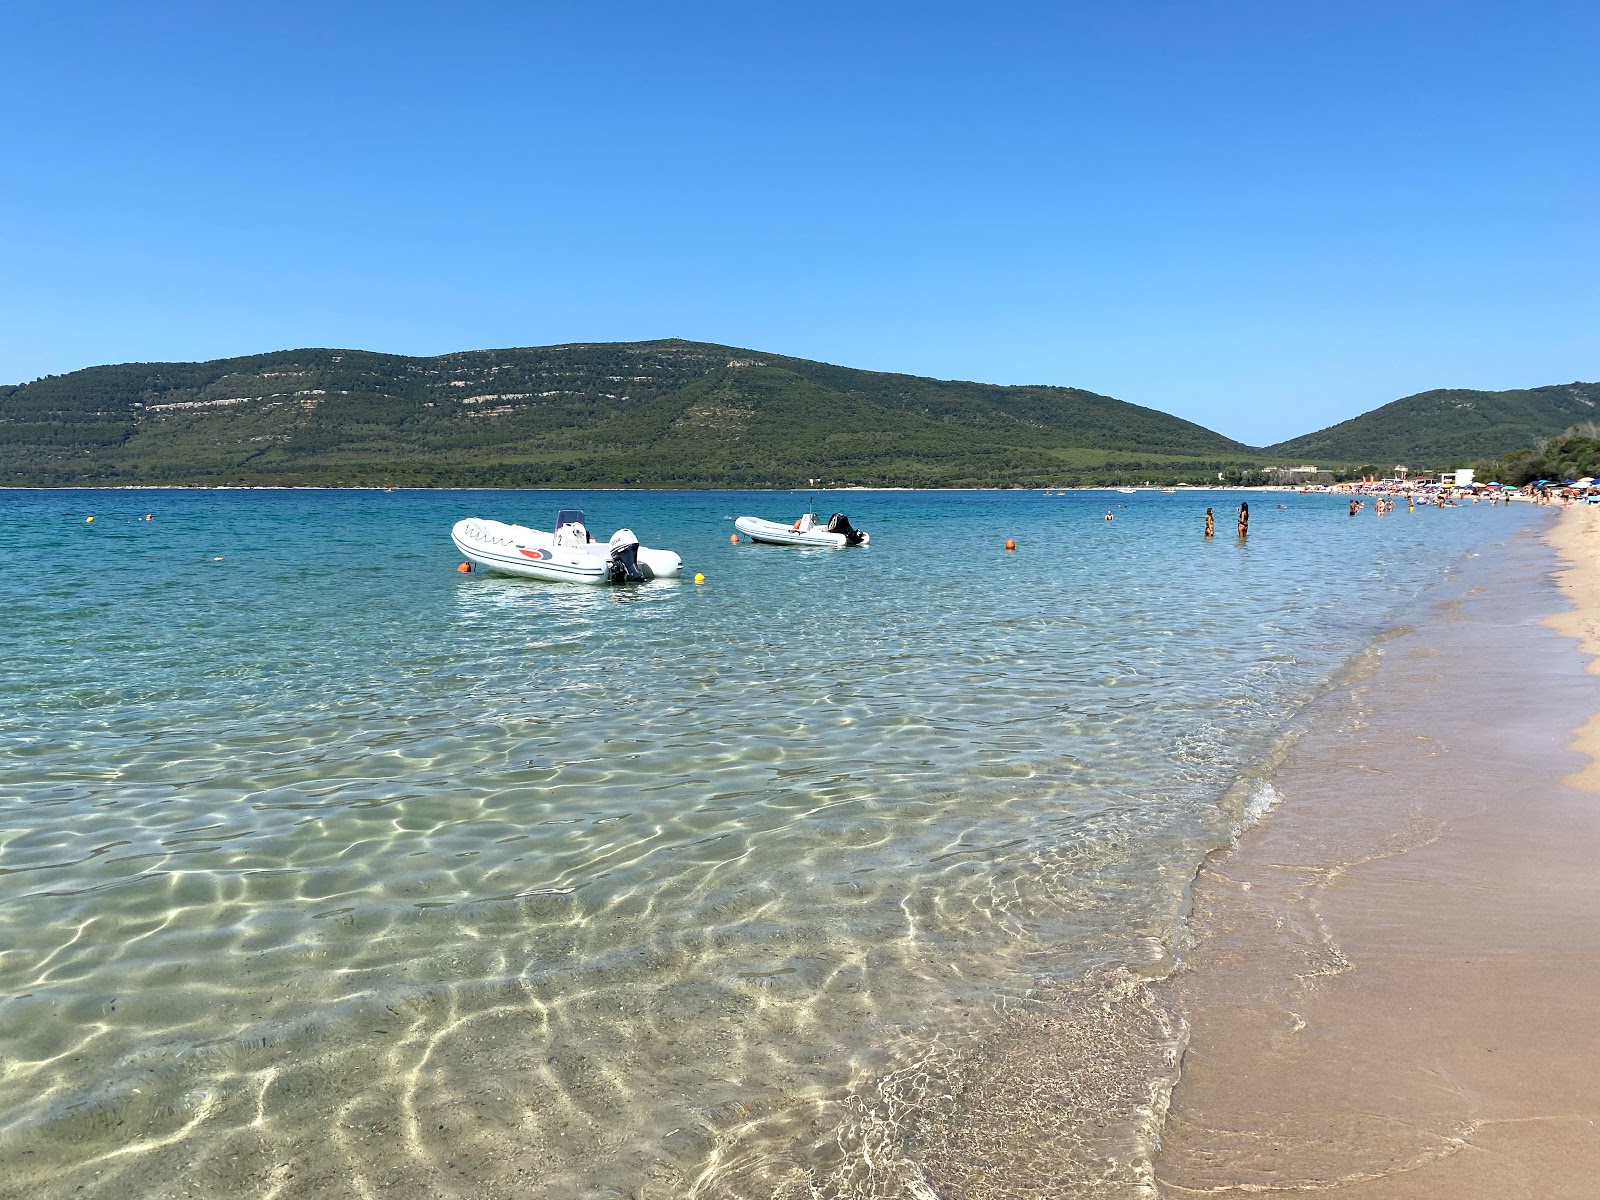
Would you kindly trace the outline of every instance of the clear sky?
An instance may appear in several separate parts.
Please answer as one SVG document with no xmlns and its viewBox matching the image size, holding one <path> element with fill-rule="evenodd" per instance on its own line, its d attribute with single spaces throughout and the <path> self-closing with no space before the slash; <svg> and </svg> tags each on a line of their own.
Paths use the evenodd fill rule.
<svg viewBox="0 0 1600 1200">
<path fill-rule="evenodd" d="M 1176 413 L 1257 445 L 1308 431 L 1429 386 L 1510 387 L 1600 378 L 1600 4 L 1104 0 L 1100 3 L 696 3 L 88 3 L 18 0 L 0 14 L 0 383 L 106 362 L 210 358 L 316 344 L 426 354 L 466 348 L 684 336 L 870 368 L 957 378 L 1076 385 Z"/>
</svg>

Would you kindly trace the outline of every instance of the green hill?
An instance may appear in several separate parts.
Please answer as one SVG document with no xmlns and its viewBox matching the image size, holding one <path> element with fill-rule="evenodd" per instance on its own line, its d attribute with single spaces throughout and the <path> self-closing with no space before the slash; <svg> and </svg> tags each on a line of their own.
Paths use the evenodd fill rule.
<svg viewBox="0 0 1600 1200">
<path fill-rule="evenodd" d="M 1458 466 L 1533 447 L 1579 423 L 1600 417 L 1600 383 L 1577 383 L 1499 392 L 1450 389 L 1429 391 L 1402 398 L 1338 425 L 1265 448 L 1264 454 L 1276 458 L 1302 458 L 1311 462 L 1370 463 L 1385 468 L 1397 464 L 1426 469 Z"/>
<path fill-rule="evenodd" d="M 870 372 L 725 346 L 667 340 L 479 351 L 420 358 L 347 350 L 307 349 L 206 362 L 102 366 L 0 389 L 0 485 L 177 483 L 549 486 L 797 486 L 811 480 L 843 484 L 933 486 L 1208 479 L 1255 464 L 1259 452 L 1179 418 L 1078 389 L 1036 386 L 1007 387 Z"/>
</svg>

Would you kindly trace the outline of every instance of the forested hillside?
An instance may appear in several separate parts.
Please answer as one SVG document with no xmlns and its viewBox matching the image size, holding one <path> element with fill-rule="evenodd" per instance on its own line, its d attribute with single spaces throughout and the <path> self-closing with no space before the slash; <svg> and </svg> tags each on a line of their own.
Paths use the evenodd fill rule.
<svg viewBox="0 0 1600 1200">
<path fill-rule="evenodd" d="M 1494 460 L 1481 461 L 1476 464 L 1479 479 L 1495 481 L 1518 486 L 1539 480 L 1548 480 L 1558 483 L 1600 475 L 1600 427 L 1587 422 L 1534 448 L 1517 450 Z"/>
<path fill-rule="evenodd" d="M 944 486 L 1104 482 L 1152 479 L 1209 480 L 1254 464 L 1257 452 L 1187 421 L 1089 392 L 1057 387 L 1005 387 L 863 371 L 724 346 L 671 340 L 482 351 L 418 358 L 349 350 L 308 349 L 199 363 L 133 364 L 98 367 L 0 389 L 0 485 L 173 483 L 434 485 L 799 486 L 812 479 L 835 484 Z"/>
<path fill-rule="evenodd" d="M 1265 448 L 1265 454 L 1276 457 L 1301 457 L 1311 462 L 1370 463 L 1386 470 L 1397 464 L 1426 469 L 1468 465 L 1475 461 L 1533 447 L 1579 423 L 1596 419 L 1600 398 L 1600 383 L 1577 383 L 1498 392 L 1451 389 L 1429 391 L 1402 398 L 1338 425 Z"/>
<path fill-rule="evenodd" d="M 1438 390 L 1407 397 L 1330 428 L 1259 451 L 1167 414 L 1078 389 L 1038 386 L 1007 387 L 865 371 L 719 345 L 670 340 L 479 351 L 421 358 L 348 350 L 307 349 L 198 363 L 126 364 L 93 368 L 0 389 L 0 485 L 105 484 L 247 484 L 716 487 L 827 484 L 896 486 L 1033 485 L 1260 478 L 1253 468 L 1272 462 L 1310 462 L 1331 468 L 1452 467 L 1528 449 L 1596 415 L 1600 384 L 1581 383 L 1506 392 Z"/>
</svg>

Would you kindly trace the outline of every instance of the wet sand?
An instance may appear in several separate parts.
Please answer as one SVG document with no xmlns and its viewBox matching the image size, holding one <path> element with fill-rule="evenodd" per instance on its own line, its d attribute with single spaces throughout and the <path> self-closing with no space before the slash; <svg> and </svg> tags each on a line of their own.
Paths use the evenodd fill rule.
<svg viewBox="0 0 1600 1200">
<path fill-rule="evenodd" d="M 1311 1191 L 1356 1199 L 1594 1197 L 1600 1184 L 1600 796 L 1600 716 L 1587 654 L 1600 654 L 1600 510 L 1553 513 L 1548 542 L 1527 534 L 1471 560 L 1411 628 L 1388 639 L 1368 669 L 1312 707 L 1305 732 L 1278 774 L 1279 808 L 1202 871 L 1194 887 L 1193 946 L 1173 987 L 1191 1032 L 1154 1169 L 1162 1197 L 1238 1197 Z"/>
</svg>

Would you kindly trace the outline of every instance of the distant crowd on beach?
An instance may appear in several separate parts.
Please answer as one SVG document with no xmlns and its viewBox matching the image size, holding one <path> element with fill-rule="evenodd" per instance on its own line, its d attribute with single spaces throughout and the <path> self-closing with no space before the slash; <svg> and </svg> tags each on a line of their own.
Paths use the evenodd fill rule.
<svg viewBox="0 0 1600 1200">
<path fill-rule="evenodd" d="M 1407 501 L 1408 511 L 1414 511 L 1417 506 L 1457 507 L 1461 502 L 1474 503 L 1486 502 L 1493 506 L 1503 504 L 1510 506 L 1512 496 L 1492 492 L 1485 496 L 1474 495 L 1458 497 L 1452 495 L 1404 493 L 1403 498 Z M 1352 496 L 1349 501 L 1349 515 L 1354 516 L 1365 509 L 1368 498 L 1372 499 L 1375 513 L 1379 516 L 1394 512 L 1397 498 L 1394 494 L 1368 492 L 1359 497 Z"/>
<path fill-rule="evenodd" d="M 1391 512 L 1394 497 L 1404 496 L 1412 509 L 1418 504 L 1449 507 L 1467 503 L 1509 504 L 1515 500 L 1543 505 L 1567 505 L 1589 501 L 1600 502 L 1600 485 L 1592 478 L 1560 481 L 1541 480 L 1515 487 L 1496 482 L 1451 484 L 1430 481 L 1422 483 L 1388 479 L 1336 484 L 1325 487 L 1297 489 L 1302 492 L 1316 491 L 1350 495 L 1354 497 L 1376 497 L 1387 501 Z"/>
<path fill-rule="evenodd" d="M 1408 512 L 1414 512 L 1417 506 L 1456 507 L 1464 503 L 1510 506 L 1514 498 L 1540 504 L 1570 504 L 1580 502 L 1600 503 L 1600 486 L 1588 486 L 1594 481 L 1584 480 L 1581 487 L 1577 483 L 1559 488 L 1502 488 L 1500 484 L 1481 485 L 1481 490 L 1469 486 L 1458 488 L 1419 488 L 1394 491 L 1372 484 L 1344 485 L 1331 488 L 1301 488 L 1300 492 L 1324 492 L 1337 491 L 1350 493 L 1347 512 L 1352 518 L 1365 510 L 1370 499 L 1376 515 L 1383 516 L 1394 513 L 1398 499 L 1405 498 Z M 1240 539 L 1248 537 L 1249 517 L 1249 502 L 1241 502 L 1237 512 L 1237 534 Z M 1213 508 L 1207 507 L 1204 517 L 1204 538 L 1214 538 L 1216 531 L 1216 516 Z M 1109 509 L 1104 518 L 1109 522 L 1115 518 Z"/>
<path fill-rule="evenodd" d="M 1387 479 L 1292 488 L 1297 494 L 1326 493 L 1348 495 L 1348 513 L 1352 518 L 1365 511 L 1370 500 L 1375 514 L 1383 517 L 1396 511 L 1397 502 L 1403 498 L 1410 513 L 1420 506 L 1457 507 L 1467 503 L 1509 507 L 1516 500 L 1542 505 L 1600 504 L 1600 482 L 1589 478 L 1556 482 L 1543 480 L 1513 488 L 1496 482 L 1455 484 L 1430 480 L 1421 482 Z M 1250 514 L 1248 500 L 1240 503 L 1236 514 L 1238 538 L 1248 538 Z M 1217 517 L 1213 508 L 1207 507 L 1204 516 L 1204 537 L 1210 539 L 1216 536 Z M 1103 520 L 1109 522 L 1116 520 L 1114 510 L 1106 509 Z M 1163 488 L 1164 492 L 1172 493 L 1174 488 Z"/>
</svg>

